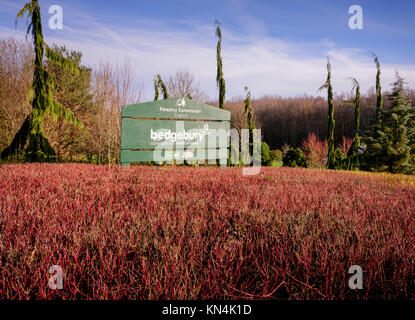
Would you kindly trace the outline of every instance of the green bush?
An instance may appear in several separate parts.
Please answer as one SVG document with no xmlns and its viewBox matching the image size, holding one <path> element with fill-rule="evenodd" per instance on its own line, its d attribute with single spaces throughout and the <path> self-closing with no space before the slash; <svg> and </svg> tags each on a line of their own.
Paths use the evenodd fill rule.
<svg viewBox="0 0 415 320">
<path fill-rule="evenodd" d="M 302 167 L 306 168 L 307 167 L 306 160 L 303 153 L 301 149 L 299 148 L 293 149 L 295 148 L 290 148 L 286 153 L 283 158 L 283 164 L 284 166 L 293 167 Z"/>
<path fill-rule="evenodd" d="M 343 152 L 340 148 L 336 148 L 335 152 L 334 153 L 334 161 L 335 169 L 347 169 L 348 164 L 346 155 Z"/>
<path fill-rule="evenodd" d="M 272 161 L 270 150 L 270 149 L 267 143 L 263 142 L 261 144 L 261 164 L 264 165 L 268 165 L 269 162 Z M 231 159 L 230 159 L 232 150 L 233 151 L 239 154 L 239 165 L 243 165 L 244 163 L 242 158 L 241 157 L 241 152 L 238 152 L 238 145 L 232 144 L 231 144 L 229 153 L 228 162 L 228 166 L 231 165 Z M 243 154 L 244 154 L 247 158 L 249 154 L 247 150 L 244 150 Z M 245 159 L 245 162 L 249 162 L 249 158 Z M 259 163 L 259 159 L 257 159 L 258 161 Z"/>
<path fill-rule="evenodd" d="M 227 166 L 242 166 L 242 163 L 241 154 L 239 150 L 239 145 L 234 143 L 231 143 L 230 147 L 229 152 L 227 163 Z M 239 163 L 237 164 L 233 164 L 231 160 L 231 156 L 233 152 L 236 155 L 238 155 L 239 161 Z"/>
<path fill-rule="evenodd" d="M 283 165 L 281 161 L 276 161 L 270 160 L 272 161 L 267 162 L 267 166 L 274 167 L 281 167 Z"/>
<path fill-rule="evenodd" d="M 277 149 L 278 150 L 271 150 L 270 153 L 271 161 L 282 161 L 282 159 L 283 155 L 281 150 Z"/>
<path fill-rule="evenodd" d="M 265 165 L 271 160 L 270 149 L 267 143 L 266 142 L 262 142 L 261 145 L 261 164 Z"/>
</svg>

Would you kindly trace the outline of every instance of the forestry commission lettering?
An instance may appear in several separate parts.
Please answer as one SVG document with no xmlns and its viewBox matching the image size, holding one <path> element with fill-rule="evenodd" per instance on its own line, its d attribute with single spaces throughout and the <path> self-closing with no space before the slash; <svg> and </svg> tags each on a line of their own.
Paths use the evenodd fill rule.
<svg viewBox="0 0 415 320">
<path fill-rule="evenodd" d="M 163 112 L 179 112 L 184 113 L 182 112 L 197 113 L 201 113 L 201 110 L 193 109 L 173 108 L 168 108 L 160 107 L 160 109 L 159 110 Z"/>
</svg>

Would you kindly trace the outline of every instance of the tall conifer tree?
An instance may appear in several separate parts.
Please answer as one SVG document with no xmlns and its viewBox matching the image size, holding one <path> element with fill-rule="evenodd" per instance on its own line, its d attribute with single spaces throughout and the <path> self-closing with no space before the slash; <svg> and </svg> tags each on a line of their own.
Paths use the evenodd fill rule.
<svg viewBox="0 0 415 320">
<path fill-rule="evenodd" d="M 335 124 L 334 115 L 334 111 L 333 92 L 331 82 L 331 64 L 328 58 L 327 65 L 327 79 L 325 83 L 321 86 L 319 90 L 327 89 L 328 97 L 328 135 L 327 139 L 328 143 L 328 151 L 326 167 L 329 169 L 336 169 L 336 164 L 334 150 L 334 132 Z"/>
<path fill-rule="evenodd" d="M 160 75 L 158 75 L 159 87 L 159 89 L 160 87 L 163 94 L 163 99 L 169 99 L 170 96 L 169 96 L 167 88 Z"/>
<path fill-rule="evenodd" d="M 251 94 L 247 87 L 244 88 L 244 89 L 246 93 L 246 97 L 244 101 L 244 113 L 246 114 L 246 118 L 247 122 L 246 124 L 249 131 L 249 143 L 251 151 L 250 151 L 252 155 L 253 142 L 253 138 L 255 127 L 255 123 L 253 117 L 254 117 L 251 102 Z"/>
<path fill-rule="evenodd" d="M 153 80 L 155 93 L 154 101 L 158 101 L 159 95 L 159 85 L 157 75 L 156 75 Z"/>
<path fill-rule="evenodd" d="M 37 0 L 33 0 L 24 5 L 23 9 L 18 12 L 16 20 L 27 15 L 28 28 L 27 29 L 27 35 L 31 31 L 33 36 L 35 59 L 33 81 L 28 96 L 31 100 L 32 110 L 25 120 L 9 146 L 2 151 L 1 158 L 4 159 L 19 154 L 25 147 L 28 141 L 28 145 L 24 151 L 25 161 L 32 162 L 54 161 L 56 156 L 55 153 L 48 140 L 44 135 L 42 124 L 43 120 L 47 115 L 51 115 L 55 120 L 62 119 L 66 122 L 71 123 L 83 128 L 83 124 L 73 113 L 70 109 L 65 108 L 53 98 L 53 82 L 43 62 L 45 51 L 48 59 L 72 72 L 79 72 L 79 70 L 73 62 L 56 53 L 44 42 L 41 21 L 40 8 Z"/>
<path fill-rule="evenodd" d="M 359 128 L 360 126 L 360 86 L 358 82 L 355 78 L 351 78 L 353 86 L 353 90 L 355 90 L 355 99 L 352 101 L 344 101 L 345 103 L 354 105 L 355 107 L 354 118 L 355 116 L 355 132 L 352 144 L 349 150 L 347 157 L 347 166 L 349 170 L 353 170 L 359 166 L 358 159 L 358 154 L 360 146 Z"/>
<path fill-rule="evenodd" d="M 374 171 L 385 171 L 393 173 L 415 173 L 415 159 L 413 151 L 411 147 L 411 138 L 414 133 L 414 129 L 411 125 L 411 119 L 413 112 L 413 107 L 409 101 L 404 95 L 404 79 L 396 72 L 396 80 L 393 85 L 392 93 L 388 97 L 391 102 L 391 110 L 381 113 L 380 123 L 376 128 L 376 134 L 366 137 L 367 148 L 365 152 L 365 168 Z"/>
<path fill-rule="evenodd" d="M 157 74 L 154 79 L 155 96 L 154 101 L 157 101 L 159 97 L 159 89 L 161 89 L 161 91 L 163 94 L 163 99 L 169 99 L 170 96 L 169 96 L 167 88 L 162 79 L 160 75 L 161 74 Z"/>
<path fill-rule="evenodd" d="M 383 103 L 383 98 L 381 90 L 380 78 L 381 70 L 379 60 L 377 56 L 372 52 L 373 58 L 374 56 L 374 61 L 376 65 L 377 72 L 376 77 L 376 93 L 377 97 L 376 108 L 376 124 L 379 125 L 381 120 L 382 115 Z"/>
<path fill-rule="evenodd" d="M 221 26 L 220 22 L 217 20 L 215 20 L 216 28 L 216 36 L 218 37 L 217 50 L 217 75 L 216 79 L 217 85 L 219 89 L 219 108 L 224 109 L 225 109 L 225 81 L 223 76 L 221 52 L 222 35 L 220 26 Z"/>
<path fill-rule="evenodd" d="M 379 60 L 375 53 L 371 52 L 372 56 L 373 56 L 377 71 L 376 76 L 376 97 L 375 118 L 369 130 L 364 133 L 364 137 L 363 141 L 365 150 L 363 155 L 361 158 L 362 162 L 361 165 L 362 169 L 367 170 L 378 170 L 384 161 L 382 152 L 379 144 L 382 138 L 382 132 L 381 123 L 383 115 L 383 96 L 381 90 L 380 78 L 381 70 Z"/>
</svg>

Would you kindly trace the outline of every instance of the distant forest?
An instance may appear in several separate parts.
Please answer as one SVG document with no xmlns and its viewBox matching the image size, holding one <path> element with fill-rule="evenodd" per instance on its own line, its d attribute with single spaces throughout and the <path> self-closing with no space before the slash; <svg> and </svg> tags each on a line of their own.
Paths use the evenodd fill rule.
<svg viewBox="0 0 415 320">
<path fill-rule="evenodd" d="M 82 53 L 55 47 L 57 52 L 72 60 L 83 69 L 82 73 L 77 76 L 70 75 L 48 61 L 44 63 L 54 79 L 55 87 L 55 97 L 63 106 L 72 110 L 85 125 L 87 132 L 82 131 L 70 124 L 45 120 L 45 133 L 58 155 L 58 161 L 81 161 L 99 163 L 117 163 L 119 159 L 120 117 L 121 105 L 143 102 L 143 89 L 134 87 L 134 67 L 127 61 L 114 65 L 108 62 L 101 62 L 93 68 L 82 66 Z M 309 134 L 315 133 L 320 140 L 325 140 L 327 136 L 327 99 L 323 97 L 303 96 L 284 98 L 277 96 L 267 96 L 252 100 L 256 127 L 262 129 L 262 138 L 273 150 L 280 149 L 284 146 L 300 147 Z M 4 149 L 11 141 L 30 111 L 27 94 L 33 77 L 33 48 L 31 43 L 10 38 L 0 39 L 0 150 Z M 218 101 L 211 101 L 200 87 L 192 73 L 188 71 L 179 71 L 173 75 L 162 75 L 171 97 L 191 95 L 195 100 L 218 106 Z M 343 137 L 354 138 L 354 107 L 342 102 L 351 98 L 354 94 L 349 95 L 335 95 L 335 145 L 341 144 Z M 376 94 L 373 87 L 361 97 L 361 131 L 368 129 L 375 116 Z M 246 117 L 244 113 L 243 98 L 226 99 L 225 108 L 231 112 L 231 127 L 239 129 L 246 128 Z M 390 102 L 387 97 L 390 86 L 384 84 L 383 92 L 384 100 L 384 110 L 388 110 Z M 406 89 L 405 95 L 415 104 L 415 90 Z"/>
<path fill-rule="evenodd" d="M 294 147 L 301 147 L 302 143 L 311 133 L 315 133 L 320 140 L 324 141 L 327 137 L 327 99 L 324 97 L 302 96 L 291 98 L 284 98 L 277 96 L 267 96 L 252 100 L 252 105 L 254 110 L 256 126 L 262 130 L 262 139 L 269 145 L 271 149 L 281 149 L 285 144 Z M 341 143 L 344 137 L 352 139 L 354 135 L 354 107 L 343 103 L 344 100 L 352 99 L 353 93 L 348 94 L 343 94 L 335 95 L 334 99 L 335 107 L 335 118 L 336 122 L 335 133 L 335 144 L 337 145 Z M 375 117 L 376 95 L 375 89 L 371 88 L 366 94 L 362 94 L 361 99 L 361 117 L 360 128 L 362 132 L 369 129 L 372 122 Z M 243 114 L 243 98 L 226 102 L 226 109 L 232 111 L 232 127 L 239 128 L 245 128 Z M 384 96 L 384 111 L 388 110 L 391 104 L 387 96 L 390 92 L 388 90 L 391 86 L 384 85 L 383 98 Z M 411 89 L 406 89 L 405 94 L 410 100 L 414 106 L 415 103 L 415 90 Z M 215 101 L 210 103 L 215 105 Z"/>
</svg>

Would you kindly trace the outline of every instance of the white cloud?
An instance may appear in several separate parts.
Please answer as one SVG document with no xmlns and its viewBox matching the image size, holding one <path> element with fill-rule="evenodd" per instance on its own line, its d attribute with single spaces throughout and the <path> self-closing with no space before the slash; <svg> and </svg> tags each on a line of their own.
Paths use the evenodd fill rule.
<svg viewBox="0 0 415 320">
<path fill-rule="evenodd" d="M 376 69 L 372 57 L 368 53 L 356 48 L 339 48 L 331 41 L 323 39 L 318 43 L 299 43 L 284 41 L 274 38 L 249 35 L 246 39 L 231 30 L 224 29 L 222 52 L 227 94 L 228 98 L 242 95 L 244 86 L 248 86 L 254 97 L 277 94 L 284 96 L 293 96 L 305 94 L 316 95 L 317 90 L 326 78 L 326 56 L 330 57 L 332 64 L 333 86 L 336 92 L 350 92 L 351 86 L 348 76 L 358 78 L 363 92 L 374 86 Z M 152 80 L 156 72 L 166 76 L 180 69 L 186 69 L 194 73 L 202 88 L 213 99 L 217 97 L 216 79 L 216 40 L 213 26 L 194 24 L 189 28 L 189 21 L 181 21 L 187 27 L 182 30 L 169 28 L 167 24 L 161 26 L 157 23 L 135 21 L 130 28 L 105 25 L 88 16 L 78 16 L 78 24 L 72 23 L 70 28 L 58 32 L 48 31 L 46 38 L 47 43 L 57 43 L 83 52 L 85 62 L 89 65 L 97 65 L 101 59 L 115 61 L 127 56 L 135 68 L 137 80 L 145 84 L 145 99 L 152 100 Z M 382 64 L 382 87 L 388 90 L 394 78 L 394 73 L 398 69 L 410 87 L 415 87 L 415 65 L 394 65 Z M 0 28 L 0 36 L 11 34 L 24 37 L 23 33 L 12 29 Z"/>
</svg>

